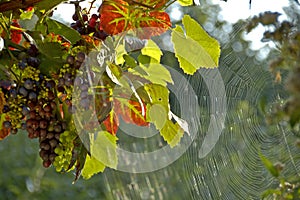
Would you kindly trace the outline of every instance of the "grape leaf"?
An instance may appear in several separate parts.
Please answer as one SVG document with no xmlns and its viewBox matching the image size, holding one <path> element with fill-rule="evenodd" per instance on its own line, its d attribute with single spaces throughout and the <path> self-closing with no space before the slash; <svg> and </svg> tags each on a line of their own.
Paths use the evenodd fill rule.
<svg viewBox="0 0 300 200">
<path fill-rule="evenodd" d="M 155 84 L 159 84 L 166 87 L 167 83 L 173 83 L 173 81 L 170 72 L 162 65 L 158 63 L 151 63 L 147 66 L 141 64 L 133 69 L 129 68 L 128 71 L 133 74 L 141 77 L 146 79 Z"/>
<path fill-rule="evenodd" d="M 117 150 L 116 152 L 117 147 L 117 143 L 116 143 L 118 139 L 115 135 L 113 135 L 106 131 L 102 131 L 97 134 L 92 134 L 90 146 L 91 152 L 91 156 L 98 160 L 106 166 L 113 168 L 117 168 Z M 87 171 L 86 171 L 88 175 L 90 172 Z M 95 173 L 93 172 L 91 172 L 91 173 Z"/>
<path fill-rule="evenodd" d="M 147 40 L 145 47 L 141 50 L 142 55 L 145 55 L 155 59 L 159 64 L 160 60 L 160 59 L 163 54 L 159 47 L 157 46 L 155 42 L 151 40 Z M 154 62 L 153 60 L 152 62 Z"/>
<path fill-rule="evenodd" d="M 124 63 L 125 61 L 124 57 L 122 56 L 127 55 L 127 53 L 124 45 L 118 45 L 116 49 L 116 53 L 115 62 L 117 65 L 120 65 Z"/>
<path fill-rule="evenodd" d="M 113 135 L 116 135 L 119 125 L 119 119 L 117 115 L 114 111 L 115 110 L 111 110 L 107 117 L 102 121 L 104 122 L 102 122 L 106 129 L 106 131 Z"/>
<path fill-rule="evenodd" d="M 38 9 L 38 10 L 42 10 L 47 11 L 53 8 L 59 4 L 65 1 L 66 0 L 50 0 L 52 1 L 47 0 L 43 0 L 41 1 L 35 5 Z"/>
<path fill-rule="evenodd" d="M 105 165 L 99 161 L 99 160 L 92 156 L 87 155 L 86 158 L 85 162 L 84 167 L 82 170 L 82 176 L 84 179 L 88 179 L 92 177 L 95 173 L 96 174 L 100 172 L 103 172 L 105 168 Z"/>
<path fill-rule="evenodd" d="M 44 22 L 45 23 L 38 23 L 36 29 L 44 33 L 48 32 L 57 34 L 62 36 L 72 43 L 73 44 L 80 40 L 81 38 L 80 34 L 75 30 L 55 20 L 48 18 L 46 18 Z M 47 30 L 44 29 L 47 28 Z"/>
<path fill-rule="evenodd" d="M 190 16 L 186 15 L 182 19 L 185 30 L 185 34 L 181 26 L 176 26 L 173 30 L 171 35 L 173 44 L 174 44 L 175 56 L 177 57 L 181 67 L 185 73 L 190 74 L 194 74 L 198 69 L 202 67 L 207 68 L 213 68 L 218 67 L 218 61 L 220 54 L 220 46 L 217 40 L 208 35 L 204 29 L 193 19 Z"/>
<path fill-rule="evenodd" d="M 180 126 L 178 123 L 174 123 L 170 120 L 166 120 L 161 130 L 160 128 L 160 133 L 163 137 L 165 141 L 169 144 L 171 148 L 177 145 L 180 141 L 180 140 L 184 133 L 184 131 Z"/>
<path fill-rule="evenodd" d="M 169 119 L 170 112 L 169 105 L 169 91 L 167 88 L 160 85 L 154 84 L 146 84 L 145 89 L 150 97 L 151 100 L 151 104 L 147 104 L 147 120 L 148 120 L 154 124 L 155 126 L 160 132 L 166 142 L 172 147 L 176 146 L 179 142 L 184 133 L 184 129 L 178 123 L 178 122 L 173 123 L 171 119 Z"/>
<path fill-rule="evenodd" d="M 127 65 L 132 68 L 136 67 L 137 65 L 137 64 L 136 60 L 132 57 L 126 54 L 124 55 L 123 56 L 123 57 L 125 61 L 126 65 Z"/>
<path fill-rule="evenodd" d="M 188 6 L 193 5 L 193 0 L 177 0 L 180 5 L 183 6 Z"/>
<path fill-rule="evenodd" d="M 26 20 L 24 19 L 30 20 L 31 19 L 33 15 L 35 10 L 33 9 L 29 11 L 23 11 L 21 8 L 20 10 L 21 14 L 20 15 L 20 19 L 22 20 Z"/>
</svg>

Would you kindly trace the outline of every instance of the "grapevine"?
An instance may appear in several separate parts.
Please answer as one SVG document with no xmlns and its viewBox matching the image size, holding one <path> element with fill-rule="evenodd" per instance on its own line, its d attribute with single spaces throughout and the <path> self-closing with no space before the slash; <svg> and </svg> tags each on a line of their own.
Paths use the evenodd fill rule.
<svg viewBox="0 0 300 200">
<path fill-rule="evenodd" d="M 160 64 L 161 50 L 150 38 L 159 36 L 169 30 L 177 34 L 183 34 L 176 28 L 172 29 L 171 21 L 166 9 L 171 3 L 164 0 L 130 1 L 120 0 L 104 0 L 95 13 L 91 13 L 91 8 L 82 8 L 79 1 L 70 2 L 74 7 L 73 21 L 69 26 L 56 21 L 50 17 L 53 10 L 59 3 L 51 3 L 46 9 L 42 1 L 34 1 L 29 5 L 23 5 L 17 8 L 12 1 L 1 3 L 3 12 L 0 16 L 0 39 L 4 42 L 4 46 L 0 48 L 0 139 L 19 132 L 27 132 L 29 138 L 39 140 L 39 153 L 43 166 L 47 168 L 53 165 L 57 172 L 68 172 L 75 169 L 76 181 L 82 172 L 84 179 L 106 168 L 104 161 L 97 161 L 92 153 L 95 136 L 106 137 L 113 145 L 116 152 L 118 128 L 120 119 L 129 124 L 147 127 L 154 124 L 168 144 L 172 147 L 178 144 L 186 129 L 180 126 L 184 120 L 177 120 L 171 119 L 166 115 L 166 123 L 163 127 L 156 123 L 155 116 L 149 111 L 153 105 L 159 104 L 171 117 L 167 84 L 172 84 L 173 80 L 168 70 Z M 139 56 L 135 57 L 123 47 L 127 45 L 126 33 L 140 41 L 146 41 L 138 50 Z M 212 54 L 214 67 L 218 66 L 219 48 L 219 43 L 208 36 L 204 35 L 215 43 L 215 51 L 211 51 L 207 55 Z M 20 25 L 26 19 L 35 24 L 32 28 Z M 192 74 L 184 64 L 179 59 L 180 65 L 184 72 Z M 103 167 L 89 171 L 84 167 L 95 165 Z M 185 22 L 196 23 L 197 28 L 202 30 L 196 21 L 186 17 Z M 191 5 L 192 1 L 182 1 L 177 1 L 184 6 Z M 83 121 L 78 120 L 78 113 L 84 115 Z M 163 74 L 162 78 L 155 76 L 159 73 Z M 156 53 L 147 53 L 150 48 Z M 13 10 L 21 9 L 21 14 Z M 99 126 L 102 131 L 95 132 Z M 32 19 L 38 18 L 37 22 Z M 172 130 L 171 134 L 166 132 Z"/>
</svg>

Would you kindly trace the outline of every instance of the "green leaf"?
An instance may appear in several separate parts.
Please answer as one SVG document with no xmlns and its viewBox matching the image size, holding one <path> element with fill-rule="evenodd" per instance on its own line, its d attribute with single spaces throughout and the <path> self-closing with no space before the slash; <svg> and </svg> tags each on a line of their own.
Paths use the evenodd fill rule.
<svg viewBox="0 0 300 200">
<path fill-rule="evenodd" d="M 180 126 L 178 123 L 174 123 L 170 120 L 166 120 L 164 125 L 162 129 L 160 130 L 160 134 L 162 135 L 164 139 L 170 146 L 172 148 L 178 144 L 184 133 L 184 131 Z"/>
<path fill-rule="evenodd" d="M 180 5 L 183 6 L 188 6 L 193 5 L 193 0 L 177 0 Z"/>
<path fill-rule="evenodd" d="M 132 68 L 136 67 L 137 65 L 137 64 L 136 60 L 132 57 L 126 54 L 124 55 L 123 56 L 123 57 L 125 61 L 126 65 Z"/>
<path fill-rule="evenodd" d="M 50 0 L 52 1 L 47 0 L 43 0 L 35 5 L 38 9 L 38 10 L 42 10 L 47 11 L 53 8 L 59 4 L 66 1 L 67 0 Z"/>
<path fill-rule="evenodd" d="M 176 26 L 173 30 L 171 35 L 173 44 L 174 44 L 175 56 L 177 57 L 181 67 L 185 73 L 190 74 L 194 74 L 198 69 L 202 67 L 207 68 L 213 68 L 218 67 L 218 61 L 220 54 L 220 46 L 217 40 L 208 35 L 204 29 L 193 19 L 190 16 L 186 15 L 182 19 L 185 30 L 185 34 L 183 29 L 179 26 Z"/>
<path fill-rule="evenodd" d="M 124 63 L 125 61 L 124 57 L 122 56 L 127 55 L 127 53 L 125 49 L 125 46 L 123 45 L 118 45 L 116 49 L 116 53 L 115 62 L 117 65 L 120 65 Z"/>
<path fill-rule="evenodd" d="M 90 146 L 91 152 L 91 156 L 98 160 L 104 165 L 112 168 L 116 168 L 117 166 L 117 150 L 116 152 L 117 146 L 117 142 L 118 138 L 115 136 L 106 131 L 102 131 L 97 134 L 91 134 L 91 142 Z"/>
<path fill-rule="evenodd" d="M 151 123 L 152 122 L 155 126 L 158 130 L 164 129 L 163 128 L 165 124 L 168 119 L 168 110 L 163 106 L 159 104 L 155 104 L 151 106 L 149 106 L 147 107 L 147 111 L 148 117 Z"/>
<path fill-rule="evenodd" d="M 60 44 L 55 42 L 46 42 L 38 41 L 37 44 L 39 51 L 43 54 L 49 58 L 56 59 L 62 58 L 62 57 L 64 53 Z"/>
<path fill-rule="evenodd" d="M 21 12 L 20 17 L 21 20 L 26 20 L 24 19 L 30 20 L 32 17 L 34 13 L 34 9 L 33 9 L 30 11 L 24 11 L 21 9 L 18 10 Z"/>
<path fill-rule="evenodd" d="M 45 27 L 47 27 L 47 32 L 53 32 L 53 33 L 61 35 L 73 44 L 80 40 L 81 38 L 80 34 L 75 30 L 55 20 L 48 18 L 46 18 L 44 23 L 40 24 L 38 24 L 37 29 L 43 32 L 45 32 Z M 45 23 L 47 24 L 44 24 Z"/>
<path fill-rule="evenodd" d="M 66 52 L 63 51 L 61 46 L 59 43 L 47 42 L 44 43 L 40 41 L 37 41 L 37 45 L 39 50 L 41 54 L 39 57 L 41 62 L 40 66 L 40 70 L 42 74 L 46 75 L 50 75 L 51 73 L 56 71 L 63 66 L 63 65 L 65 61 L 62 57 Z"/>
<path fill-rule="evenodd" d="M 87 155 L 86 160 L 84 166 L 84 168 L 82 170 L 82 174 L 81 174 L 84 179 L 88 179 L 92 177 L 95 173 L 96 174 L 100 172 L 103 172 L 105 168 L 105 165 L 99 161 L 99 160 L 92 156 Z"/>
<path fill-rule="evenodd" d="M 150 40 L 148 40 L 144 48 L 143 47 L 141 51 L 142 55 L 150 56 L 148 57 L 153 58 L 159 63 L 160 61 L 160 59 L 163 54 L 159 47 L 158 47 L 154 41 Z M 154 62 L 153 60 L 152 62 Z"/>
<path fill-rule="evenodd" d="M 146 79 L 155 84 L 159 84 L 166 87 L 167 83 L 173 83 L 173 81 L 170 72 L 162 65 L 158 63 L 150 63 L 146 65 L 141 64 L 133 69 L 129 68 L 128 71 L 133 74 L 141 77 Z"/>
<path fill-rule="evenodd" d="M 279 170 L 274 166 L 272 162 L 268 159 L 260 152 L 259 153 L 260 159 L 261 159 L 266 168 L 274 177 L 278 177 L 279 175 Z"/>
<path fill-rule="evenodd" d="M 145 84 L 144 88 L 147 93 L 150 97 L 151 99 L 151 103 L 152 105 L 156 104 L 160 104 L 161 105 L 169 111 L 169 92 L 168 88 L 158 84 Z"/>
</svg>

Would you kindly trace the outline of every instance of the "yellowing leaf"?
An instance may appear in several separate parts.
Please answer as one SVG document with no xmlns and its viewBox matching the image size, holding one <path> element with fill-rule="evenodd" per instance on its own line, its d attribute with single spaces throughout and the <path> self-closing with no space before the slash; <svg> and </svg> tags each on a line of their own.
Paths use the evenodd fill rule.
<svg viewBox="0 0 300 200">
<path fill-rule="evenodd" d="M 146 79 L 155 84 L 159 84 L 166 87 L 167 83 L 173 83 L 173 81 L 170 72 L 162 65 L 158 63 L 150 63 L 149 65 L 145 65 L 141 64 L 138 66 L 132 69 L 130 67 L 128 71 L 135 75 L 137 75 L 141 77 Z"/>
<path fill-rule="evenodd" d="M 178 123 L 174 123 L 170 120 L 167 120 L 164 125 L 162 129 L 161 128 L 160 133 L 163 137 L 166 142 L 172 147 L 176 146 L 180 141 L 180 140 L 184 133 L 184 131 L 180 126 Z"/>
<path fill-rule="evenodd" d="M 148 109 L 149 110 L 148 113 L 149 119 L 155 126 L 158 130 L 161 130 L 166 122 L 168 118 L 168 112 L 162 105 L 158 104 L 153 104 L 155 105 L 150 105 Z"/>
<path fill-rule="evenodd" d="M 91 137 L 90 144 L 90 148 L 91 156 L 98 160 L 106 166 L 113 168 L 116 168 L 117 164 L 117 154 L 116 150 L 117 146 L 116 142 L 118 141 L 117 137 L 113 135 L 106 131 L 102 131 L 97 134 L 92 134 Z"/>
<path fill-rule="evenodd" d="M 127 53 L 125 49 L 125 46 L 123 45 L 118 45 L 117 49 L 116 47 L 116 52 L 115 63 L 118 65 L 120 65 L 124 63 L 125 61 L 126 60 L 122 57 L 125 55 L 127 55 Z"/>
<path fill-rule="evenodd" d="M 188 6 L 193 5 L 193 0 L 177 0 L 180 5 L 183 6 Z"/>
<path fill-rule="evenodd" d="M 172 36 L 172 41 L 174 45 L 175 55 L 178 59 L 180 66 L 186 74 L 194 74 L 198 69 L 202 67 L 207 68 L 213 68 L 218 67 L 218 61 L 220 54 L 220 46 L 217 40 L 208 35 L 204 29 L 193 19 L 189 16 L 185 15 L 182 21 L 185 29 L 185 33 L 181 27 L 177 26 L 173 29 Z"/>
<path fill-rule="evenodd" d="M 142 55 L 145 55 L 155 59 L 156 61 L 160 62 L 160 59 L 163 54 L 162 53 L 160 49 L 154 41 L 150 40 L 148 40 L 145 46 L 141 51 Z"/>
<path fill-rule="evenodd" d="M 92 156 L 91 158 L 88 154 L 86 157 L 86 158 L 84 166 L 82 170 L 82 174 L 81 174 L 84 179 L 88 179 L 92 177 L 95 173 L 96 174 L 100 172 L 103 172 L 105 168 L 105 165 L 99 161 L 99 160 Z"/>
<path fill-rule="evenodd" d="M 20 17 L 21 20 L 25 20 L 26 19 L 30 20 L 32 17 L 34 13 L 34 7 L 32 10 L 28 11 L 24 11 L 21 9 L 18 10 L 21 12 Z"/>
</svg>

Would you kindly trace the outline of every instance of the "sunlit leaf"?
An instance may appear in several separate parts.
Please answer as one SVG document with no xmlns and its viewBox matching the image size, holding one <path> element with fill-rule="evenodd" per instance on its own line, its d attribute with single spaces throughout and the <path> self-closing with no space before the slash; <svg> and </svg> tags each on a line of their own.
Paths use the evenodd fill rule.
<svg viewBox="0 0 300 200">
<path fill-rule="evenodd" d="M 190 74 L 195 73 L 198 69 L 202 67 L 207 68 L 213 68 L 218 67 L 218 61 L 220 54 L 220 46 L 217 40 L 208 35 L 204 29 L 193 19 L 189 16 L 185 15 L 182 21 L 185 29 L 185 34 L 183 29 L 179 26 L 173 29 L 172 34 L 172 41 L 174 45 L 175 52 L 175 56 L 177 57 L 181 67 L 185 73 Z"/>
<path fill-rule="evenodd" d="M 193 5 L 193 0 L 177 0 L 178 3 L 182 6 L 188 6 Z"/>
<path fill-rule="evenodd" d="M 153 40 L 147 40 L 145 47 L 141 50 L 142 55 L 145 55 L 155 59 L 158 62 L 160 62 L 160 59 L 163 54 L 159 47 L 157 45 Z"/>
<path fill-rule="evenodd" d="M 180 141 L 180 140 L 184 133 L 184 131 L 180 126 L 178 123 L 174 123 L 170 120 L 166 120 L 164 124 L 164 125 L 160 131 L 160 133 L 163 137 L 166 142 L 172 147 L 176 146 Z"/>
<path fill-rule="evenodd" d="M 84 167 L 82 170 L 82 176 L 84 179 L 88 179 L 92 177 L 94 175 L 105 170 L 105 165 L 99 161 L 99 160 L 92 156 L 87 155 L 86 158 L 85 162 Z"/>
<path fill-rule="evenodd" d="M 113 135 L 106 131 L 101 131 L 93 137 L 92 138 L 90 146 L 91 152 L 91 156 L 98 160 L 106 166 L 107 166 L 111 168 L 116 168 L 117 164 L 117 154 L 116 150 L 117 146 L 117 142 L 118 138 L 114 135 Z"/>
</svg>

